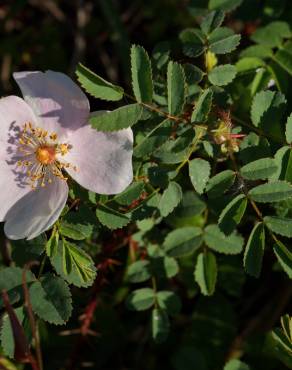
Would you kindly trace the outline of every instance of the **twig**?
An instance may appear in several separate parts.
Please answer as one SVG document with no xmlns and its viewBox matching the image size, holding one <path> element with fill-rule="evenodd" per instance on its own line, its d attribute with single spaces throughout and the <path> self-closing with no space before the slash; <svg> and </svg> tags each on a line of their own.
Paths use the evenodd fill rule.
<svg viewBox="0 0 292 370">
<path fill-rule="evenodd" d="M 40 339 L 39 337 L 37 324 L 34 316 L 30 300 L 29 292 L 26 279 L 26 273 L 31 267 L 35 265 L 39 265 L 39 262 L 35 261 L 31 262 L 30 262 L 24 266 L 22 277 L 22 284 L 24 295 L 24 307 L 25 305 L 27 311 L 30 324 L 32 330 L 32 334 L 35 342 L 35 346 L 38 365 L 40 370 L 43 370 L 42 356 L 41 351 Z"/>
</svg>

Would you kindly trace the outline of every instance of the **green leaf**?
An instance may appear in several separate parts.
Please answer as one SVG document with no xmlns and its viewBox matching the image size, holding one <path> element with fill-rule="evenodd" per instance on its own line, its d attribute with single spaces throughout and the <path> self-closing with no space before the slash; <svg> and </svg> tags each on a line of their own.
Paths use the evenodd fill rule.
<svg viewBox="0 0 292 370">
<path fill-rule="evenodd" d="M 59 242 L 59 233 L 57 232 L 53 232 L 50 238 L 46 244 L 46 253 L 49 258 L 51 258 L 55 256 L 57 254 Z"/>
<path fill-rule="evenodd" d="M 292 113 L 291 113 L 287 120 L 286 127 L 285 136 L 286 134 L 286 139 L 287 143 L 291 144 L 292 142 Z"/>
<path fill-rule="evenodd" d="M 126 276 L 128 281 L 132 282 L 133 283 L 138 283 L 143 282 L 149 279 L 151 276 L 150 262 L 147 260 L 140 260 L 142 261 L 137 261 L 129 265 Z"/>
<path fill-rule="evenodd" d="M 253 132 L 252 132 L 246 136 L 241 142 L 240 147 L 239 157 L 245 164 L 261 158 L 268 157 L 271 155 L 271 150 L 270 145 L 267 139 L 262 137 L 260 137 Z"/>
<path fill-rule="evenodd" d="M 213 10 L 214 9 L 220 9 L 224 11 L 230 11 L 234 9 L 240 5 L 244 1 L 242 0 L 209 0 L 209 9 Z"/>
<path fill-rule="evenodd" d="M 128 216 L 121 213 L 104 205 L 100 204 L 97 209 L 96 211 L 96 215 L 101 224 L 107 227 L 112 230 L 122 228 L 127 225 L 130 221 L 130 219 Z"/>
<path fill-rule="evenodd" d="M 183 193 L 183 197 L 182 201 L 178 207 L 175 210 L 173 214 L 176 218 L 182 219 L 188 217 L 192 217 L 200 214 L 206 209 L 206 205 L 204 201 L 199 197 L 195 191 L 188 190 Z"/>
<path fill-rule="evenodd" d="M 12 247 L 11 258 L 17 266 L 23 266 L 31 261 L 38 260 L 42 253 L 44 252 L 47 241 L 46 235 L 44 233 L 31 240 L 24 240 L 26 239 L 11 241 Z"/>
<path fill-rule="evenodd" d="M 281 360 L 290 370 L 292 367 L 292 355 L 291 357 L 292 349 L 292 344 L 290 340 L 289 339 L 280 328 L 275 328 L 271 333 L 272 342 L 273 348 L 273 352 L 274 356 Z"/>
<path fill-rule="evenodd" d="M 165 217 L 173 211 L 175 207 L 179 206 L 178 205 L 182 199 L 182 190 L 180 185 L 175 182 L 170 182 L 168 187 L 164 191 L 161 197 L 158 207 L 162 216 Z"/>
<path fill-rule="evenodd" d="M 214 85 L 219 86 L 224 86 L 232 82 L 236 75 L 237 71 L 236 67 L 234 65 L 228 64 L 224 64 L 226 65 L 221 65 L 216 67 L 212 69 L 208 75 L 208 78 L 210 82 Z"/>
<path fill-rule="evenodd" d="M 154 157 L 159 159 L 161 162 L 171 164 L 180 163 L 185 160 L 190 150 L 189 146 L 190 146 L 194 139 L 195 135 L 193 128 L 189 128 L 182 133 L 174 140 L 169 140 L 164 144 L 154 153 Z"/>
<path fill-rule="evenodd" d="M 170 61 L 168 65 L 167 74 L 167 80 L 168 102 L 168 110 L 169 114 L 175 116 L 180 114 L 183 112 L 186 96 L 186 82 L 185 75 L 183 67 L 179 64 L 175 62 Z"/>
<path fill-rule="evenodd" d="M 250 370 L 250 367 L 248 365 L 237 359 L 233 359 L 229 361 L 227 361 L 229 362 L 225 365 L 224 370 Z"/>
<path fill-rule="evenodd" d="M 272 231 L 277 234 L 291 238 L 292 236 L 292 219 L 288 218 L 272 216 L 266 216 L 265 218 L 264 216 L 264 221 L 267 227 Z"/>
<path fill-rule="evenodd" d="M 133 290 L 127 298 L 126 303 L 128 308 L 132 310 L 139 311 L 146 310 L 152 307 L 154 303 L 155 299 L 155 293 L 153 289 L 147 288 L 140 288 L 142 289 Z"/>
<path fill-rule="evenodd" d="M 246 179 L 251 180 L 267 179 L 276 172 L 278 168 L 277 164 L 275 160 L 271 158 L 263 158 L 249 163 L 242 167 L 240 170 L 241 175 Z"/>
<path fill-rule="evenodd" d="M 226 254 L 237 254 L 241 253 L 243 246 L 244 241 L 242 237 L 238 234 L 234 233 L 228 236 L 221 232 L 217 225 L 209 225 L 205 228 L 204 235 L 204 240 L 207 245 L 212 249 L 218 252 Z"/>
<path fill-rule="evenodd" d="M 216 10 L 207 14 L 207 15 L 203 20 L 200 26 L 205 35 L 207 35 L 213 31 L 221 25 L 224 19 L 225 15 L 225 13 L 221 10 Z"/>
<path fill-rule="evenodd" d="M 105 112 L 96 114 L 94 113 L 90 115 L 89 121 L 93 128 L 99 131 L 113 131 L 120 130 L 125 128 L 130 127 L 137 123 L 141 118 L 143 110 L 142 106 L 138 104 L 130 104 L 109 112 Z"/>
<path fill-rule="evenodd" d="M 169 180 L 170 178 L 168 169 L 161 166 L 162 167 L 155 165 L 148 168 L 148 174 L 149 180 L 151 184 L 152 185 L 156 187 L 165 188 L 168 186 Z"/>
<path fill-rule="evenodd" d="M 158 291 L 156 295 L 157 303 L 160 308 L 164 310 L 169 314 L 171 315 L 175 315 L 179 313 L 181 309 L 181 301 L 178 295 L 171 291 Z"/>
<path fill-rule="evenodd" d="M 169 256 L 176 257 L 180 257 L 194 253 L 200 246 L 202 242 L 202 230 L 197 227 L 184 227 L 173 230 L 166 237 L 164 241 L 163 246 L 165 251 Z"/>
<path fill-rule="evenodd" d="M 186 29 L 181 32 L 179 36 L 180 39 L 183 45 L 183 51 L 185 55 L 192 58 L 192 57 L 196 57 L 202 54 L 203 53 L 205 48 L 204 43 L 204 36 L 202 32 L 200 30 L 191 28 L 190 29 Z"/>
<path fill-rule="evenodd" d="M 153 89 L 152 74 L 151 63 L 148 55 L 144 48 L 138 45 L 133 45 L 131 48 L 131 60 L 132 82 L 134 94 L 138 102 L 148 103 L 152 103 Z"/>
<path fill-rule="evenodd" d="M 286 182 L 284 181 L 277 181 L 273 182 L 260 185 L 256 187 L 249 191 L 249 195 L 251 199 L 257 202 L 267 203 L 272 202 L 277 202 L 288 199 L 292 197 L 292 186 Z"/>
<path fill-rule="evenodd" d="M 194 108 L 191 118 L 191 122 L 205 122 L 207 119 L 211 109 L 212 105 L 213 93 L 211 89 L 207 89 L 203 91 L 203 92 L 200 96 Z"/>
<path fill-rule="evenodd" d="M 22 284 L 23 280 L 23 270 L 18 267 L 5 267 L 0 270 L 0 293 L 5 289 L 9 297 L 10 302 L 13 303 L 18 302 L 23 296 L 23 288 Z M 25 275 L 26 279 L 26 282 L 28 285 L 36 280 L 35 276 L 33 275 L 31 271 L 26 271 Z M 0 294 L 0 308 L 3 307 L 2 298 Z"/>
<path fill-rule="evenodd" d="M 169 139 L 173 129 L 174 124 L 172 120 L 167 119 L 163 121 L 150 132 L 134 149 L 134 155 L 139 158 L 141 158 L 151 154 L 160 147 Z"/>
<path fill-rule="evenodd" d="M 285 71 L 291 76 L 292 76 L 292 42 L 290 41 L 288 41 L 282 48 L 277 51 L 273 57 L 273 60 Z"/>
<path fill-rule="evenodd" d="M 292 317 L 290 318 L 288 314 L 285 314 L 285 315 L 281 317 L 281 325 L 283 329 L 283 333 L 284 332 L 287 339 L 290 339 L 290 346 L 292 351 Z"/>
<path fill-rule="evenodd" d="M 131 205 L 133 201 L 137 200 L 140 196 L 144 188 L 144 182 L 142 181 L 137 181 L 139 182 L 134 182 L 130 185 L 121 193 L 115 196 L 114 199 L 116 202 L 122 205 L 127 205 L 127 206 Z"/>
<path fill-rule="evenodd" d="M 250 235 L 245 249 L 244 258 L 244 267 L 246 272 L 251 275 L 257 278 L 260 276 L 262 265 L 262 261 L 264 253 L 265 243 L 265 231 L 263 223 L 257 223 L 254 227 Z"/>
<path fill-rule="evenodd" d="M 258 127 L 262 124 L 267 114 L 269 114 L 272 110 L 277 108 L 286 102 L 284 95 L 279 92 L 271 91 L 262 91 L 257 93 L 254 98 L 252 103 L 251 112 L 251 118 L 254 125 Z"/>
<path fill-rule="evenodd" d="M 285 332 L 279 328 L 275 328 L 272 333 L 272 336 L 277 345 L 277 347 L 280 346 L 282 350 L 286 351 L 287 355 L 288 353 L 291 360 L 292 348 L 292 342 L 290 338 L 290 333 L 285 331 Z M 290 327 L 290 323 L 291 322 L 287 323 Z M 289 315 L 286 315 L 288 318 L 289 319 Z M 280 318 L 283 319 L 283 318 L 284 317 Z"/>
<path fill-rule="evenodd" d="M 236 48 L 239 44 L 241 37 L 240 35 L 236 34 L 229 28 L 223 27 L 221 27 L 216 29 L 210 34 L 209 39 L 209 47 L 210 51 L 216 54 L 224 54 L 229 53 L 236 49 Z"/>
<path fill-rule="evenodd" d="M 203 140 L 202 143 L 204 150 L 209 157 L 213 158 L 214 156 L 214 147 L 215 147 L 213 143 L 211 143 L 207 140 Z"/>
<path fill-rule="evenodd" d="M 167 256 L 166 255 L 163 259 L 163 274 L 169 279 L 177 275 L 179 271 L 179 267 L 177 262 L 175 258 Z"/>
<path fill-rule="evenodd" d="M 149 256 L 152 257 L 151 262 L 151 268 L 152 276 L 154 276 L 158 279 L 164 281 L 173 277 L 178 274 L 179 270 L 179 267 L 177 262 L 175 258 L 167 256 L 162 248 L 161 248 L 156 245 L 152 245 L 148 248 Z"/>
<path fill-rule="evenodd" d="M 57 273 L 69 283 L 74 285 L 78 287 L 87 287 L 92 285 L 96 276 L 96 269 L 93 261 L 91 257 L 84 251 L 76 245 L 63 240 L 63 242 L 59 243 L 57 254 L 50 258 L 51 262 Z"/>
<path fill-rule="evenodd" d="M 242 75 L 248 73 L 252 73 L 250 72 L 256 73 L 256 70 L 259 68 L 265 67 L 265 62 L 261 59 L 257 57 L 245 57 L 241 59 L 236 63 L 236 71 Z"/>
<path fill-rule="evenodd" d="M 61 325 L 67 322 L 71 315 L 72 311 L 72 302 L 70 290 L 66 282 L 61 278 L 48 273 L 38 281 L 32 284 L 29 290 L 32 307 L 33 311 L 42 319 L 50 323 L 57 325 Z"/>
<path fill-rule="evenodd" d="M 189 162 L 189 173 L 190 179 L 193 185 L 195 190 L 200 194 L 202 194 L 203 193 L 210 176 L 211 171 L 211 167 L 209 163 L 205 160 L 199 158 L 195 158 Z"/>
<path fill-rule="evenodd" d="M 99 98 L 104 100 L 113 101 L 117 101 L 123 99 L 124 90 L 120 87 L 112 84 L 96 74 L 84 66 L 80 62 L 77 67 L 76 73 L 78 80 L 85 91 L 96 98 Z"/>
<path fill-rule="evenodd" d="M 201 69 L 194 65 L 189 63 L 185 63 L 184 65 L 183 63 L 184 73 L 185 71 L 186 82 L 189 86 L 192 85 L 197 84 L 202 81 L 203 77 L 204 77 L 204 73 Z"/>
<path fill-rule="evenodd" d="M 252 34 L 251 39 L 255 42 L 261 45 L 273 48 L 276 47 L 281 47 L 284 38 L 289 38 L 292 36 L 291 33 L 290 28 L 288 23 L 281 21 L 275 21 L 268 24 L 267 26 L 259 28 Z"/>
<path fill-rule="evenodd" d="M 247 204 L 247 198 L 242 194 L 241 194 L 236 197 L 224 208 L 219 217 L 218 224 L 219 228 L 226 234 L 229 234 L 233 232 L 236 227 L 240 222 L 245 212 Z"/>
<path fill-rule="evenodd" d="M 275 180 L 286 180 L 286 181 L 291 183 L 292 181 L 292 151 L 290 147 L 288 146 L 284 146 L 279 149 L 276 153 L 274 157 L 278 167 L 277 171 L 270 177 L 270 180 L 274 181 Z"/>
<path fill-rule="evenodd" d="M 206 187 L 206 191 L 209 198 L 214 198 L 222 196 L 222 194 L 232 186 L 235 180 L 236 175 L 234 171 L 229 170 L 225 170 L 212 177 L 209 181 Z"/>
<path fill-rule="evenodd" d="M 243 58 L 259 58 L 263 59 L 272 57 L 273 55 L 273 51 L 271 48 L 261 45 L 252 45 L 243 50 L 240 54 L 240 57 Z"/>
<path fill-rule="evenodd" d="M 87 238 L 91 236 L 93 228 L 92 225 L 88 224 L 84 224 L 76 223 L 76 224 L 68 222 L 65 220 L 61 220 L 60 224 L 59 229 L 60 234 L 66 237 L 70 238 L 74 240 L 82 240 Z"/>
<path fill-rule="evenodd" d="M 96 225 L 96 219 L 93 211 L 89 208 L 84 205 L 79 205 L 78 210 L 73 212 L 66 213 L 64 217 L 62 217 L 58 225 L 58 232 L 64 236 L 76 240 L 82 240 L 91 237 L 94 230 L 94 226 Z M 96 205 L 96 199 L 94 203 Z M 86 196 L 87 199 L 87 193 Z"/>
<path fill-rule="evenodd" d="M 254 97 L 251 109 L 251 118 L 254 125 L 258 127 L 261 121 L 261 119 L 264 113 L 269 109 L 272 104 L 275 95 L 275 91 L 262 91 L 258 93 Z"/>
<path fill-rule="evenodd" d="M 278 240 L 276 244 L 274 244 L 273 250 L 280 264 L 285 272 L 286 272 L 290 279 L 292 279 L 292 254 L 283 243 Z"/>
<path fill-rule="evenodd" d="M 198 254 L 194 275 L 196 281 L 200 287 L 202 294 L 209 296 L 214 294 L 217 278 L 217 264 L 215 255 L 209 251 Z"/>
<path fill-rule="evenodd" d="M 169 333 L 169 330 L 170 326 L 168 316 L 165 310 L 158 308 L 154 308 L 152 311 L 152 336 L 155 342 L 158 343 L 165 341 Z"/>
<path fill-rule="evenodd" d="M 146 219 L 136 221 L 136 224 L 139 230 L 146 232 L 152 229 L 155 225 L 155 219 L 153 218 L 144 218 Z"/>
</svg>

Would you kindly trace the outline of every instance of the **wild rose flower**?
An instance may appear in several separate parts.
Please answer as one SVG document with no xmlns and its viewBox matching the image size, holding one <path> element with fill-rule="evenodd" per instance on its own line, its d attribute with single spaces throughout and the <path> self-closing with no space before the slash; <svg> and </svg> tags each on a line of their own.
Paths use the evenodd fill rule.
<svg viewBox="0 0 292 370">
<path fill-rule="evenodd" d="M 51 227 L 58 218 L 66 203 L 68 195 L 67 173 L 82 186 L 87 189 L 100 194 L 115 194 L 124 190 L 132 180 L 132 154 L 133 136 L 131 128 L 111 133 L 99 132 L 91 128 L 88 122 L 90 112 L 88 99 L 78 86 L 62 73 L 48 71 L 44 72 L 15 72 L 14 77 L 22 92 L 24 100 L 16 96 L 0 98 L 0 222 L 5 221 L 4 231 L 10 239 L 32 239 Z"/>
</svg>

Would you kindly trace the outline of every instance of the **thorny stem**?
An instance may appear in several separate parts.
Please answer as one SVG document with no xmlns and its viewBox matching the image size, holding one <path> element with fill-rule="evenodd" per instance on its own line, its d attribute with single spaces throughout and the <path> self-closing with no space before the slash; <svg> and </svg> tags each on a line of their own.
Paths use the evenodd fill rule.
<svg viewBox="0 0 292 370">
<path fill-rule="evenodd" d="M 38 327 L 34 316 L 30 300 L 29 292 L 26 279 L 26 272 L 34 265 L 40 264 L 39 263 L 35 261 L 29 263 L 24 266 L 24 268 L 22 276 L 22 283 L 24 295 L 24 306 L 26 307 L 32 332 L 33 337 L 35 342 L 36 355 L 38 364 L 40 370 L 43 370 L 43 366 L 41 350 L 40 339 L 38 331 Z"/>
<path fill-rule="evenodd" d="M 166 117 L 167 118 L 177 122 L 181 122 L 185 120 L 181 118 L 176 116 L 171 115 L 166 112 L 161 110 L 155 106 L 152 105 L 148 103 L 139 102 L 139 104 L 150 110 L 151 110 L 157 113 Z M 136 98 L 131 95 L 127 93 L 124 93 L 125 96 L 130 99 L 137 102 Z"/>
</svg>

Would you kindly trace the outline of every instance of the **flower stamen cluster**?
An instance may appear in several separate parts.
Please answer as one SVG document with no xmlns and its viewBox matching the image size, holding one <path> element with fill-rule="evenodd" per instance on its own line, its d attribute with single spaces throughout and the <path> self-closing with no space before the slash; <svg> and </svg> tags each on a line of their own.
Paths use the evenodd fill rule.
<svg viewBox="0 0 292 370">
<path fill-rule="evenodd" d="M 68 178 L 64 176 L 62 170 L 65 168 L 72 168 L 75 172 L 78 168 L 60 158 L 65 156 L 70 150 L 70 145 L 66 143 L 58 143 L 58 136 L 55 132 L 51 133 L 41 128 L 33 126 L 31 122 L 29 122 L 24 124 L 23 132 L 22 130 L 18 141 L 19 147 L 20 158 L 17 163 L 19 167 L 25 170 L 25 174 L 29 179 L 32 190 L 35 189 L 39 186 L 43 187 L 53 182 L 54 177 L 58 177 L 66 182 Z"/>
</svg>

